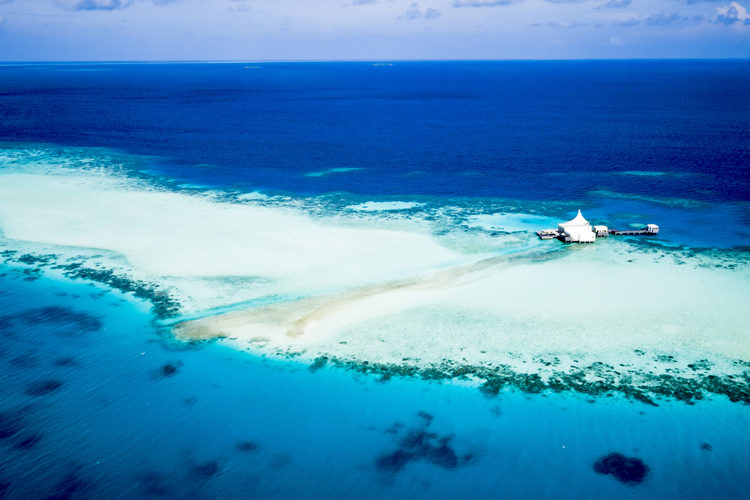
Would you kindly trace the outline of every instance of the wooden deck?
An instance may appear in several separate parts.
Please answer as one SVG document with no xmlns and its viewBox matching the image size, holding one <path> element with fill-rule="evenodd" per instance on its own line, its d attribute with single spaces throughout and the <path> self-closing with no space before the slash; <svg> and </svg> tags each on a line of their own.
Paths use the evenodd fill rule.
<svg viewBox="0 0 750 500">
<path fill-rule="evenodd" d="M 649 231 L 645 229 L 639 230 L 622 230 L 610 229 L 609 232 L 610 234 L 619 236 L 620 235 L 647 235 L 656 234 Z"/>
</svg>

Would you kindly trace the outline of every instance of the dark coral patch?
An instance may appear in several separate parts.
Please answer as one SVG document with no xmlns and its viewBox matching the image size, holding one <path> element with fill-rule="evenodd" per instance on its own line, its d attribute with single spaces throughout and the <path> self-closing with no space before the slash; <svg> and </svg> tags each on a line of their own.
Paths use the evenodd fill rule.
<svg viewBox="0 0 750 500">
<path fill-rule="evenodd" d="M 54 392 L 58 390 L 64 384 L 60 381 L 51 379 L 49 380 L 43 380 L 35 382 L 29 385 L 26 390 L 26 394 L 33 396 L 41 396 L 49 394 Z"/>
<path fill-rule="evenodd" d="M 419 411 L 417 415 L 418 417 L 422 419 L 427 423 L 431 423 L 434 417 L 430 414 L 424 411 Z"/>
<path fill-rule="evenodd" d="M 33 309 L 20 314 L 18 318 L 27 324 L 34 325 L 46 323 L 51 323 L 68 327 L 63 333 L 70 335 L 71 334 L 93 332 L 100 330 L 103 325 L 100 319 L 89 314 L 58 306 L 50 306 Z"/>
<path fill-rule="evenodd" d="M 192 472 L 191 476 L 200 479 L 209 479 L 216 475 L 219 471 L 219 466 L 217 462 L 213 461 L 209 461 L 202 464 L 198 464 L 194 466 L 191 471 Z"/>
<path fill-rule="evenodd" d="M 163 378 L 169 378 L 174 376 L 178 374 L 183 363 L 179 361 L 173 362 L 166 363 L 157 369 L 153 373 L 152 378 L 156 379 Z"/>
<path fill-rule="evenodd" d="M 66 500 L 78 497 L 80 493 L 84 492 L 90 485 L 79 477 L 78 472 L 78 467 L 77 467 L 61 479 L 55 486 L 54 493 L 47 498 L 47 500 Z"/>
<path fill-rule="evenodd" d="M 404 427 L 404 424 L 400 422 L 395 422 L 391 427 L 387 428 L 384 432 L 387 434 L 396 434 L 401 431 Z"/>
<path fill-rule="evenodd" d="M 398 449 L 392 453 L 378 457 L 376 460 L 376 465 L 379 470 L 389 472 L 398 472 L 410 462 L 415 459 L 414 455 L 401 449 Z"/>
<path fill-rule="evenodd" d="M 174 375 L 178 372 L 178 367 L 177 365 L 167 363 L 167 364 L 163 365 L 161 369 L 161 373 L 164 377 L 168 377 Z"/>
<path fill-rule="evenodd" d="M 237 443 L 236 448 L 239 451 L 248 453 L 257 451 L 259 448 L 258 444 L 252 441 L 244 441 Z"/>
<path fill-rule="evenodd" d="M 634 485 L 643 482 L 648 474 L 649 470 L 648 466 L 640 459 L 632 457 L 626 457 L 619 453 L 611 453 L 598 459 L 593 465 L 594 471 L 600 474 L 610 474 L 617 480 L 625 484 Z"/>
<path fill-rule="evenodd" d="M 71 357 L 60 357 L 62 358 L 58 358 L 53 362 L 54 366 L 63 367 L 73 367 L 78 366 L 78 363 L 76 359 Z"/>
<path fill-rule="evenodd" d="M 423 460 L 441 468 L 452 469 L 467 463 L 473 456 L 469 455 L 459 457 L 451 445 L 453 435 L 440 436 L 436 433 L 427 430 L 433 420 L 433 416 L 423 412 L 419 412 L 420 425 L 414 429 L 408 430 L 398 443 L 399 447 L 395 451 L 376 457 L 375 464 L 380 471 L 395 473 L 400 472 L 409 462 Z M 402 425 L 394 425 L 385 432 L 396 433 L 400 430 Z"/>
<path fill-rule="evenodd" d="M 11 359 L 10 362 L 11 365 L 17 368 L 26 369 L 36 368 L 39 364 L 39 360 L 37 356 L 32 353 L 25 353 L 27 354 L 20 355 Z"/>
<path fill-rule="evenodd" d="M 0 440 L 8 439 L 14 436 L 19 433 L 22 429 L 22 425 L 19 418 L 15 415 L 3 412 L 4 413 L 0 413 Z"/>
<path fill-rule="evenodd" d="M 30 450 L 42 439 L 42 435 L 38 434 L 32 434 L 21 439 L 13 445 L 13 448 L 17 450 Z"/>
<path fill-rule="evenodd" d="M 315 357 L 314 362 L 307 368 L 312 372 L 314 372 L 324 367 L 325 367 L 328 362 L 328 357 L 324 356 L 320 356 L 316 358 Z"/>
<path fill-rule="evenodd" d="M 5 334 L 10 331 L 13 323 L 12 318 L 11 316 L 1 316 L 0 319 L 0 334 Z"/>
<path fill-rule="evenodd" d="M 459 463 L 459 459 L 454 450 L 448 445 L 453 436 L 448 436 L 438 439 L 437 445 L 428 446 L 426 450 L 426 457 L 428 461 L 437 466 L 444 468 L 453 468 L 457 467 Z"/>
</svg>

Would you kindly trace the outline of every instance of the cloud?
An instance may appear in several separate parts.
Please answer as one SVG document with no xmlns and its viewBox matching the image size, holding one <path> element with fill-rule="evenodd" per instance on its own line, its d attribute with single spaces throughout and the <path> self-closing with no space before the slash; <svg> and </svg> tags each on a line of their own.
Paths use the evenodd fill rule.
<svg viewBox="0 0 750 500">
<path fill-rule="evenodd" d="M 572 22 L 560 21 L 549 21 L 551 22 L 543 23 L 540 22 L 529 25 L 531 27 L 537 28 L 541 27 L 545 27 L 555 29 L 568 29 L 585 26 L 588 24 L 574 21 Z"/>
<path fill-rule="evenodd" d="M 618 36 L 614 36 L 609 39 L 609 44 L 615 46 L 622 46 L 624 42 L 622 38 Z"/>
<path fill-rule="evenodd" d="M 422 18 L 429 20 L 435 19 L 441 16 L 441 11 L 433 8 L 427 8 L 423 13 L 417 2 L 413 2 L 401 17 L 410 20 L 414 20 Z"/>
<path fill-rule="evenodd" d="M 745 7 L 735 1 L 727 5 L 716 9 L 717 14 L 714 21 L 717 23 L 728 25 L 739 23 L 750 26 L 750 16 Z"/>
<path fill-rule="evenodd" d="M 570 22 L 564 21 L 550 21 L 552 22 L 547 22 L 545 26 L 555 29 L 570 29 L 587 25 L 584 23 L 574 21 Z"/>
<path fill-rule="evenodd" d="M 634 26 L 641 24 L 641 18 L 637 16 L 633 16 L 628 18 L 615 21 L 610 24 L 613 26 L 619 26 L 623 27 Z"/>
<path fill-rule="evenodd" d="M 138 0 L 57 0 L 57 3 L 68 10 L 83 11 L 93 11 L 97 10 L 110 11 L 123 9 L 128 7 Z M 150 0 L 151 3 L 155 5 L 165 5 L 174 2 L 178 0 Z M 0 0 L 1 4 L 3 0 Z"/>
<path fill-rule="evenodd" d="M 131 0 L 64 0 L 60 2 L 65 8 L 80 11 L 103 10 L 112 10 L 121 9 L 127 7 L 131 4 Z"/>
<path fill-rule="evenodd" d="M 369 4 L 373 4 L 378 2 L 378 0 L 353 0 L 352 3 L 352 5 L 356 6 Z"/>
<path fill-rule="evenodd" d="M 409 20 L 413 20 L 418 19 L 422 17 L 422 13 L 419 7 L 418 3 L 412 3 L 409 7 L 404 13 L 403 17 Z"/>
<path fill-rule="evenodd" d="M 454 0 L 453 7 L 488 7 L 508 5 L 516 2 L 521 0 Z"/>
<path fill-rule="evenodd" d="M 433 8 L 427 8 L 424 14 L 424 18 L 427 19 L 435 19 L 441 16 L 441 11 Z"/>
<path fill-rule="evenodd" d="M 644 23 L 651 26 L 664 26 L 672 24 L 679 20 L 683 18 L 676 12 L 662 12 L 657 14 L 656 14 L 645 17 L 643 20 Z"/>
<path fill-rule="evenodd" d="M 632 0 L 610 0 L 596 8 L 601 9 L 614 9 L 625 8 L 631 4 Z"/>
</svg>

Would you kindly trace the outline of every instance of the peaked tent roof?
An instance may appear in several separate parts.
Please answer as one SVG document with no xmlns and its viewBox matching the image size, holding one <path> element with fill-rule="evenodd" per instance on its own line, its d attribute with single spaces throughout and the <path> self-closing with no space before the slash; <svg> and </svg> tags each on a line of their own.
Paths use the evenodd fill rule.
<svg viewBox="0 0 750 500">
<path fill-rule="evenodd" d="M 577 215 L 574 219 L 567 222 L 562 223 L 558 225 L 565 227 L 570 226 L 590 226 L 590 223 L 583 217 L 580 208 Z"/>
</svg>

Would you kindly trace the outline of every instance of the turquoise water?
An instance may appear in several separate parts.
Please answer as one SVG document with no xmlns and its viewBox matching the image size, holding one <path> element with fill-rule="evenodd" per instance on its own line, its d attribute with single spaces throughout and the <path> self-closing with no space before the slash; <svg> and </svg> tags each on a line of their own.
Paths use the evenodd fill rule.
<svg viewBox="0 0 750 500">
<path fill-rule="evenodd" d="M 660 237 L 644 241 L 681 260 L 696 249 L 718 249 L 727 267 L 750 247 L 749 117 L 750 65 L 747 61 L 572 61 L 568 62 L 405 63 L 385 68 L 363 64 L 278 64 L 247 72 L 242 65 L 95 65 L 80 73 L 69 65 L 21 65 L 0 67 L 0 168 L 5 172 L 88 172 L 96 169 L 144 182 L 146 187 L 244 203 L 243 195 L 267 196 L 268 206 L 297 209 L 312 219 L 344 217 L 346 226 L 392 227 L 417 221 L 434 240 L 470 255 L 500 255 L 528 244 L 565 251 L 558 242 L 537 242 L 531 233 L 541 222 L 571 219 L 580 207 L 589 220 L 618 228 L 657 222 Z M 656 407 L 621 398 L 505 391 L 490 399 L 466 381 L 453 383 L 394 378 L 386 382 L 333 367 L 314 370 L 298 360 L 270 360 L 217 342 L 189 345 L 175 342 L 143 301 L 81 280 L 68 281 L 21 264 L 0 269 L 0 498 L 446 498 L 696 498 L 743 498 L 750 489 L 747 461 L 750 444 L 748 406 L 714 395 L 693 405 L 665 400 Z M 593 463 L 613 452 L 642 460 L 649 470 L 643 483 L 630 485 L 594 471 Z M 197 308 L 198 315 L 239 304 L 263 304 L 298 296 L 273 294 L 272 289 Z M 23 241 L 10 242 L 0 233 L 0 243 L 38 254 L 63 250 Z M 373 215 L 346 208 L 379 201 L 401 209 Z M 242 276 L 232 294 L 254 278 Z M 216 276 L 217 287 L 236 278 Z M 99 250 L 67 249 L 88 256 Z"/>
<path fill-rule="evenodd" d="M 188 346 L 175 344 L 158 331 L 144 305 L 82 282 L 57 281 L 46 278 L 31 280 L 19 270 L 2 268 L 0 287 L 2 326 L 2 462 L 0 480 L 6 498 L 41 498 L 57 495 L 67 498 L 219 498 L 415 498 L 509 497 L 513 498 L 741 498 L 750 487 L 744 460 L 750 441 L 747 431 L 747 408 L 718 396 L 693 406 L 667 401 L 657 408 L 615 397 L 588 402 L 583 396 L 504 393 L 489 399 L 473 388 L 452 384 L 400 379 L 383 382 L 337 369 L 310 370 L 302 364 L 267 360 L 216 344 Z M 642 459 L 651 470 L 643 483 L 633 486 L 593 472 L 593 461 L 613 451 Z M 448 447 L 432 459 L 418 454 L 399 466 L 383 467 L 384 458 L 398 450 L 415 450 L 403 442 L 428 431 L 435 449 L 444 437 Z M 44 394 L 28 394 L 43 381 L 58 381 L 62 385 Z M 166 375 L 165 364 L 177 369 Z"/>
</svg>

